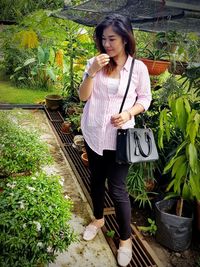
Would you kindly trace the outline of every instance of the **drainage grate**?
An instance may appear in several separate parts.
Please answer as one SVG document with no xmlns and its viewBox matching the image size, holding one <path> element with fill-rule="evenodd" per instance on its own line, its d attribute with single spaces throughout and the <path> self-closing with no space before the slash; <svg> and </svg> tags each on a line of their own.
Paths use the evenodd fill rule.
<svg viewBox="0 0 200 267">
<path fill-rule="evenodd" d="M 50 121 L 53 130 L 67 159 L 79 182 L 83 190 L 90 205 L 92 205 L 90 195 L 89 196 L 90 188 L 90 173 L 89 168 L 85 167 L 81 159 L 80 154 L 72 145 L 73 141 L 73 134 L 63 134 L 61 131 L 61 125 L 63 121 L 63 116 L 59 113 L 61 112 L 48 110 L 44 106 L 43 108 Z M 154 252 L 150 247 L 143 237 L 132 224 L 132 240 L 133 256 L 131 261 L 128 267 L 163 267 L 163 264 L 159 260 Z M 104 214 L 106 219 L 105 225 L 102 229 L 107 240 L 112 250 L 114 255 L 116 255 L 117 251 L 119 237 L 118 228 L 114 212 L 113 203 L 110 197 L 107 189 L 106 189 Z M 19 108 L 30 109 L 37 108 L 41 109 L 41 106 L 24 105 Z M 0 109 L 9 109 L 16 108 L 16 105 L 0 105 Z M 108 237 L 106 233 L 111 230 L 115 230 L 115 238 Z"/>
<path fill-rule="evenodd" d="M 64 134 L 60 131 L 61 124 L 55 114 L 56 112 L 49 113 L 51 122 L 54 128 L 56 129 L 58 137 L 62 143 L 61 146 L 78 180 L 82 187 L 87 199 L 91 206 L 91 199 L 89 194 L 90 190 L 90 173 L 89 168 L 85 167 L 81 159 L 80 154 L 72 145 L 73 141 L 73 134 L 68 135 Z M 132 240 L 133 256 L 131 261 L 128 267 L 163 267 L 162 263 L 159 260 L 148 244 L 140 234 L 136 228 L 137 227 L 132 226 Z M 110 197 L 107 189 L 106 188 L 105 200 L 105 204 L 104 211 L 106 220 L 105 221 L 105 225 L 102 229 L 107 240 L 115 256 L 117 251 L 119 237 L 118 228 L 114 212 L 113 203 Z M 116 238 L 112 239 L 107 236 L 107 232 L 114 229 Z"/>
</svg>

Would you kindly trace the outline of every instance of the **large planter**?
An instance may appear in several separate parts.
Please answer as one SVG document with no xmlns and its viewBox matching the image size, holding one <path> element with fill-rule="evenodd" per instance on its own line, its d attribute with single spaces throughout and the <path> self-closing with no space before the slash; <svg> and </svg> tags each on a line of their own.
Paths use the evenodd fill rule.
<svg viewBox="0 0 200 267">
<path fill-rule="evenodd" d="M 157 224 L 156 240 L 162 245 L 172 250 L 177 251 L 182 251 L 186 250 L 190 246 L 192 235 L 192 224 L 193 216 L 189 217 L 184 217 L 169 213 L 169 212 L 176 204 L 177 200 L 172 199 L 170 200 L 162 200 L 156 203 L 156 226 Z"/>
<path fill-rule="evenodd" d="M 159 75 L 167 70 L 170 65 L 170 63 L 171 62 L 167 61 L 162 60 L 164 61 L 159 60 L 161 61 L 154 60 L 143 58 L 140 59 L 147 67 L 150 75 L 155 75 L 155 76 Z"/>
<path fill-rule="evenodd" d="M 52 110 L 56 110 L 61 106 L 63 98 L 61 97 L 63 96 L 53 94 L 52 95 L 48 95 L 45 97 L 46 107 Z"/>
</svg>

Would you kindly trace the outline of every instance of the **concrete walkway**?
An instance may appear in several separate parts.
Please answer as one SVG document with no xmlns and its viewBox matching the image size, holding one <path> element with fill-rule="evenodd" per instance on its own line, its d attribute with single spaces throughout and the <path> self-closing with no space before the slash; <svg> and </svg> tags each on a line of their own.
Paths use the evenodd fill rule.
<svg viewBox="0 0 200 267">
<path fill-rule="evenodd" d="M 56 137 L 52 129 L 46 116 L 43 112 L 37 111 L 37 118 L 41 116 L 42 127 L 40 126 L 40 130 L 42 131 L 41 138 L 46 141 L 49 145 L 52 155 L 55 159 L 55 163 L 52 167 L 45 168 L 47 173 L 56 173 L 61 176 L 63 183 L 63 190 L 65 195 L 69 196 L 72 200 L 74 204 L 73 215 L 70 223 L 75 231 L 78 235 L 79 241 L 70 245 L 67 251 L 59 255 L 56 260 L 55 263 L 49 264 L 49 267 L 100 267 L 116 267 L 117 265 L 115 258 L 102 232 L 100 231 L 94 240 L 87 242 L 83 240 L 82 235 L 84 228 L 90 221 L 92 217 L 92 213 L 91 209 L 81 188 L 73 172 L 60 147 Z"/>
</svg>

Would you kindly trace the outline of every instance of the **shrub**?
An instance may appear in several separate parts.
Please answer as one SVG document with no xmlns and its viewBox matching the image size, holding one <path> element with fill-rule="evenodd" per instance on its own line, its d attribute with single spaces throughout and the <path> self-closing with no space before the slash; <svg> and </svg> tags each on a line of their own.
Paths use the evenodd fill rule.
<svg viewBox="0 0 200 267">
<path fill-rule="evenodd" d="M 24 176 L 17 179 L 13 178 L 8 178 L 0 181 L 0 185 L 3 191 L 0 194 L 0 252 L 0 266 L 13 267 L 28 267 L 37 266 L 40 264 L 46 264 L 54 261 L 58 253 L 67 249 L 70 244 L 76 240 L 75 234 L 68 223 L 71 216 L 72 201 L 69 198 L 65 199 L 61 191 L 61 186 L 59 182 L 59 177 L 55 176 L 48 176 L 45 174 L 41 173 L 34 176 Z"/>
<path fill-rule="evenodd" d="M 8 176 L 14 173 L 18 173 L 22 172 L 31 173 L 40 170 L 42 166 L 53 161 L 49 153 L 47 144 L 43 143 L 39 138 L 37 132 L 31 132 L 23 128 L 16 124 L 11 115 L 10 118 L 8 112 L 1 112 L 0 125 L 0 133 L 1 131 L 0 140 L 0 176 Z"/>
<path fill-rule="evenodd" d="M 16 1 L 8 0 L 2 0 L 0 3 L 0 12 L 2 15 L 2 19 L 4 20 L 19 21 L 26 15 L 36 10 L 41 9 L 55 9 L 62 8 L 64 3 L 63 0 L 58 0 L 54 1 L 50 0 L 20 0 Z"/>
</svg>

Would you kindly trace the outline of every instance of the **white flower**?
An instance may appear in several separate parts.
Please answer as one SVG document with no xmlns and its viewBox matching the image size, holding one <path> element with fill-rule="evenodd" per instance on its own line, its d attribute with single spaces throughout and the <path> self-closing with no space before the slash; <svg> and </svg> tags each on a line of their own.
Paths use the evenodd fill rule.
<svg viewBox="0 0 200 267">
<path fill-rule="evenodd" d="M 36 226 L 38 233 L 41 229 L 41 224 L 39 222 L 35 221 L 32 222 L 36 225 Z"/>
<path fill-rule="evenodd" d="M 25 203 L 22 201 L 17 202 L 20 204 L 20 209 L 24 209 L 25 207 Z"/>
<path fill-rule="evenodd" d="M 52 252 L 53 248 L 52 250 L 52 247 L 48 246 L 47 249 L 48 254 L 49 253 Z"/>
<path fill-rule="evenodd" d="M 24 223 L 22 227 L 25 228 L 26 228 L 26 223 Z"/>
<path fill-rule="evenodd" d="M 6 185 L 11 188 L 14 188 L 16 186 L 16 182 L 11 183 L 13 184 L 7 183 Z"/>
<path fill-rule="evenodd" d="M 64 184 L 64 178 L 61 178 L 60 180 L 59 178 L 59 182 L 62 187 Z"/>
<path fill-rule="evenodd" d="M 32 179 L 32 180 L 36 180 L 37 178 L 33 176 Z"/>
<path fill-rule="evenodd" d="M 64 197 L 65 199 L 69 199 L 71 198 L 67 195 L 65 195 Z"/>
<path fill-rule="evenodd" d="M 38 242 L 37 245 L 39 247 L 43 247 L 43 243 L 42 242 Z"/>
<path fill-rule="evenodd" d="M 33 191 L 37 190 L 33 187 L 27 186 L 26 186 L 28 190 Z"/>
</svg>

